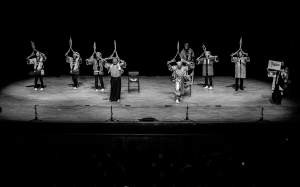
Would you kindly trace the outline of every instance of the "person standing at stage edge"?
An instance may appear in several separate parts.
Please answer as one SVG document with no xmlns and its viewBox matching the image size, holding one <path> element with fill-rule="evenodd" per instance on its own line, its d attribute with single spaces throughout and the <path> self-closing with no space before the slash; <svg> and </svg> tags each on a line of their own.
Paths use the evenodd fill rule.
<svg viewBox="0 0 300 187">
<path fill-rule="evenodd" d="M 98 79 L 100 80 L 101 88 L 100 92 L 101 91 L 104 91 L 103 73 L 103 68 L 105 61 L 105 60 L 101 58 L 102 56 L 103 55 L 99 52 L 96 52 L 96 59 L 94 58 L 94 54 L 88 59 L 86 61 L 87 65 L 93 65 L 94 74 L 95 82 L 95 88 L 97 92 L 98 90 Z"/>
<path fill-rule="evenodd" d="M 109 100 L 111 101 L 115 101 L 120 102 L 121 88 L 121 76 L 124 71 L 120 68 L 126 64 L 126 62 L 115 57 L 111 57 L 107 59 L 111 59 L 113 60 L 113 63 L 105 63 L 105 68 L 107 68 L 109 73 L 111 74 L 111 85 L 110 96 Z M 107 58 L 105 58 L 106 61 Z"/>
<path fill-rule="evenodd" d="M 212 78 L 214 75 L 214 73 L 213 64 L 219 61 L 218 58 L 218 56 L 212 56 L 210 52 L 211 51 L 206 51 L 205 46 L 204 48 L 203 46 L 204 50 L 205 57 L 201 57 L 203 56 L 203 54 L 195 60 L 199 61 L 198 62 L 197 65 L 202 64 L 203 64 L 202 69 L 202 75 L 205 76 L 205 89 L 209 88 L 208 87 L 208 79 L 210 83 L 209 89 L 212 89 Z"/>
</svg>

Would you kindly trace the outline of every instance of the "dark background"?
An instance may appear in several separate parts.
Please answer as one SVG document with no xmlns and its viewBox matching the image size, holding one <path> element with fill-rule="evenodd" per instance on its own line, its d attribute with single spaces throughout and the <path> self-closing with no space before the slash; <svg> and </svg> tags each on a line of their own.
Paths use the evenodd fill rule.
<svg viewBox="0 0 300 187">
<path fill-rule="evenodd" d="M 231 2 L 217 3 L 192 2 L 186 1 L 181 3 L 175 2 L 171 4 L 147 3 L 127 3 L 121 4 L 114 2 L 110 5 L 101 3 L 91 4 L 74 3 L 70 5 L 66 5 L 46 3 L 7 6 L 6 9 L 13 9 L 14 14 L 4 15 L 7 24 L 5 30 L 7 34 L 3 35 L 7 52 L 3 60 L 1 71 L 1 81 L 8 72 L 14 72 L 15 77 L 21 78 L 28 77 L 28 72 L 34 68 L 26 64 L 26 57 L 30 55 L 32 50 L 30 41 L 34 41 L 36 48 L 47 56 L 45 67 L 46 76 L 59 76 L 63 74 L 69 74 L 69 65 L 65 61 L 65 55 L 69 47 L 69 38 L 72 37 L 73 49 L 79 53 L 84 61 L 81 67 L 81 75 L 92 75 L 92 67 L 85 64 L 85 59 L 89 58 L 93 52 L 93 43 L 96 42 L 98 51 L 105 57 L 110 56 L 114 50 L 114 40 L 117 40 L 117 50 L 119 57 L 128 63 L 124 76 L 129 71 L 139 71 L 142 76 L 166 76 L 171 75 L 166 66 L 166 62 L 174 57 L 177 51 L 177 41 L 180 41 L 180 51 L 183 47 L 184 43 L 188 42 L 198 58 L 202 53 L 202 44 L 214 55 L 218 55 L 220 61 L 215 66 L 215 76 L 234 76 L 234 65 L 230 60 L 230 54 L 238 50 L 240 37 L 243 37 L 242 50 L 249 54 L 251 60 L 247 67 L 247 77 L 252 78 L 267 79 L 266 69 L 269 59 L 278 61 L 285 60 L 290 68 L 290 79 L 296 83 L 297 66 L 296 51 L 298 47 L 298 29 L 296 17 L 296 6 L 295 1 L 276 2 L 259 4 L 255 3 L 235 3 Z M 201 66 L 196 66 L 196 76 L 202 76 Z"/>
</svg>

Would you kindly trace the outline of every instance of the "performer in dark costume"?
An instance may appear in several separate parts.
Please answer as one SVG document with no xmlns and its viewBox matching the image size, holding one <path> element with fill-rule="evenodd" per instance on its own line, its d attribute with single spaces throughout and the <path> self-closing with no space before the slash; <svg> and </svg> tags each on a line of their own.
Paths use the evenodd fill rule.
<svg viewBox="0 0 300 187">
<path fill-rule="evenodd" d="M 188 43 L 187 42 L 184 46 L 184 49 L 182 49 L 179 55 L 182 58 L 180 59 L 184 59 L 184 60 L 189 62 L 193 64 L 193 68 L 189 69 L 191 72 L 188 71 L 187 73 L 191 75 L 192 78 L 191 83 L 195 82 L 194 81 L 194 73 L 195 69 L 194 62 L 195 55 L 194 51 L 190 48 Z"/>
<path fill-rule="evenodd" d="M 283 61 L 281 65 L 281 70 L 275 71 L 271 71 L 268 69 L 267 68 L 268 73 L 268 77 L 273 77 L 272 88 L 272 93 L 271 102 L 277 105 L 281 105 L 281 104 L 285 82 L 287 82 L 288 74 L 288 68 L 285 68 Z"/>
<path fill-rule="evenodd" d="M 107 63 L 105 63 L 105 69 L 106 67 L 111 75 L 111 87 L 110 96 L 109 100 L 111 101 L 115 101 L 120 102 L 121 90 L 121 76 L 123 72 L 122 68 L 120 67 L 124 65 L 124 61 L 120 60 L 121 63 L 119 63 L 117 58 L 113 58 L 113 64 Z"/>
<path fill-rule="evenodd" d="M 194 51 L 190 48 L 188 43 L 186 43 L 184 47 L 185 48 L 181 50 L 180 54 L 179 54 L 182 59 L 189 61 L 193 61 L 195 57 Z"/>
<path fill-rule="evenodd" d="M 66 62 L 69 63 L 70 63 L 70 74 L 72 75 L 72 79 L 74 84 L 73 85 L 74 89 L 77 89 L 78 87 L 78 77 L 80 73 L 80 65 L 82 62 L 82 60 L 79 53 L 74 51 L 73 52 L 72 45 L 72 41 L 70 37 L 70 47 L 67 53 L 65 54 L 66 58 Z M 71 49 L 73 53 L 73 58 L 69 56 L 68 55 L 68 54 L 70 50 Z"/>
<path fill-rule="evenodd" d="M 240 89 L 242 90 L 244 89 L 243 84 L 244 81 L 243 81 L 246 77 L 246 63 L 250 62 L 250 57 L 249 59 L 248 54 L 243 52 L 241 47 L 242 45 L 242 37 L 240 40 L 240 47 L 238 51 L 232 54 L 231 55 L 231 61 L 235 63 L 235 80 L 236 78 L 235 84 L 236 88 L 235 91 L 238 91 L 238 83 L 240 79 Z M 233 57 L 236 55 L 238 55 L 237 57 Z"/>
<path fill-rule="evenodd" d="M 287 95 L 287 91 L 289 76 L 289 69 L 285 60 L 281 61 L 283 62 L 285 69 L 285 73 L 286 71 L 287 75 L 284 80 L 284 86 L 283 93 L 282 97 L 285 98 L 287 97 L 286 93 Z"/>
<path fill-rule="evenodd" d="M 27 58 L 27 64 L 32 64 L 34 65 L 34 69 L 33 73 L 35 77 L 35 82 L 34 90 L 36 90 L 38 89 L 38 85 L 37 84 L 39 78 L 41 84 L 40 89 L 41 90 L 43 90 L 44 87 L 43 82 L 43 76 L 45 75 L 44 68 L 44 63 L 42 62 L 46 61 L 46 56 L 42 53 L 36 50 L 33 42 L 32 41 L 32 46 L 34 50 L 32 54 L 28 57 Z M 31 58 L 32 56 L 36 56 L 36 58 Z M 36 52 L 35 54 L 33 53 Z"/>
<path fill-rule="evenodd" d="M 210 85 L 209 83 L 209 89 L 212 89 L 213 84 L 212 83 L 212 78 L 214 75 L 214 73 L 213 64 L 219 61 L 218 58 L 218 56 L 212 56 L 210 52 L 211 51 L 206 51 L 206 49 L 204 45 L 203 46 L 204 53 L 201 54 L 196 60 L 198 61 L 197 65 L 202 64 L 203 64 L 202 69 L 202 75 L 205 76 L 205 89 L 207 89 L 208 87 L 208 78 L 210 83 Z M 201 57 L 204 55 L 205 55 L 205 57 Z"/>
<path fill-rule="evenodd" d="M 100 80 L 101 88 L 100 92 L 101 91 L 104 91 L 104 87 L 103 76 L 104 75 L 103 68 L 106 61 L 103 59 L 102 58 L 102 54 L 100 52 L 96 52 L 96 46 L 94 42 L 94 52 L 90 58 L 86 60 L 87 65 L 93 65 L 94 76 L 95 80 L 95 88 L 97 92 L 99 87 L 98 84 L 98 79 Z M 96 58 L 94 58 L 94 54 L 96 54 Z"/>
<path fill-rule="evenodd" d="M 121 75 L 122 75 L 124 71 L 122 68 L 126 68 L 127 65 L 125 61 L 120 59 L 117 53 L 116 48 L 116 41 L 114 41 L 115 47 L 115 49 L 113 53 L 110 57 L 106 58 L 104 58 L 104 60 L 108 60 L 112 59 L 113 61 L 113 63 L 112 64 L 107 62 L 106 64 L 105 62 L 105 68 L 107 68 L 109 73 L 111 74 L 111 88 L 109 101 L 115 101 L 120 102 L 121 94 Z M 113 57 L 113 56 L 116 52 L 116 57 Z"/>
</svg>

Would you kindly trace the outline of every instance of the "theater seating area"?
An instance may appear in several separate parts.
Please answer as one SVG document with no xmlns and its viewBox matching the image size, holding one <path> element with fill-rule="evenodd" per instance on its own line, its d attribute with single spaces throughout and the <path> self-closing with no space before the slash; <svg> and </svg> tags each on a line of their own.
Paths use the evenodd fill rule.
<svg viewBox="0 0 300 187">
<path fill-rule="evenodd" d="M 5 184 L 0 186 L 47 186 L 51 187 L 68 186 L 78 187 L 111 186 L 193 186 L 229 186 L 233 187 L 242 186 L 279 186 L 297 186 L 299 173 L 299 155 L 294 143 L 290 141 L 284 141 L 275 146 L 271 149 L 266 148 L 264 152 L 260 149 L 243 150 L 234 150 L 197 148 L 189 143 L 188 139 L 184 139 L 182 144 L 175 148 L 165 147 L 162 149 L 151 148 L 147 149 L 138 148 L 139 142 L 132 140 L 125 147 L 119 138 L 115 140 L 115 145 L 110 148 L 93 150 L 89 149 L 74 149 L 72 148 L 63 150 L 31 149 L 13 148 L 4 150 L 0 155 L 1 165 L 1 179 L 0 183 Z"/>
</svg>

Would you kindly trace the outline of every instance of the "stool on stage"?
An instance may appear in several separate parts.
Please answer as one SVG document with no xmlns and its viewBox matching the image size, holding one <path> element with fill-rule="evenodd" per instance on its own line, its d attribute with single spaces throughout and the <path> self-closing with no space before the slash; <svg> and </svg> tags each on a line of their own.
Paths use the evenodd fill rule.
<svg viewBox="0 0 300 187">
<path fill-rule="evenodd" d="M 130 84 L 135 83 L 139 84 L 138 85 L 137 88 L 138 86 L 138 93 L 140 93 L 140 87 L 139 76 L 139 72 L 128 72 L 128 91 L 130 94 Z"/>
</svg>

